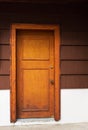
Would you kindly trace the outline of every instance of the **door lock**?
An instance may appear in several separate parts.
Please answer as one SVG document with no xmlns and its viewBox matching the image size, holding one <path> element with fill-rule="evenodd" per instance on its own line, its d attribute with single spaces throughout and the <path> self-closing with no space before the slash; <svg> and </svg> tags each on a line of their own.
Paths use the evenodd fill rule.
<svg viewBox="0 0 88 130">
<path fill-rule="evenodd" d="M 50 80 L 50 82 L 53 86 L 54 84 L 54 80 Z"/>
</svg>

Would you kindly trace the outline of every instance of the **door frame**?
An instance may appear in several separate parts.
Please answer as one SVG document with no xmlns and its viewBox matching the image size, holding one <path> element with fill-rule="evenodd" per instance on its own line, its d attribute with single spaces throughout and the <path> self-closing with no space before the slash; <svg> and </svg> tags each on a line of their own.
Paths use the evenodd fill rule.
<svg viewBox="0 0 88 130">
<path fill-rule="evenodd" d="M 11 47 L 11 61 L 10 78 L 10 109 L 11 109 L 10 111 L 11 115 L 10 120 L 11 118 L 11 122 L 16 122 L 16 114 L 17 116 L 16 107 L 16 86 L 17 82 L 16 69 L 17 69 L 16 64 L 16 31 L 19 30 L 31 30 L 29 29 L 34 30 L 49 30 L 54 31 L 54 55 L 55 71 L 55 80 L 54 97 L 54 118 L 57 122 L 60 118 L 60 29 L 59 25 L 48 25 L 44 24 L 46 25 L 38 24 L 12 24 L 11 29 L 11 37 L 10 41 Z"/>
</svg>

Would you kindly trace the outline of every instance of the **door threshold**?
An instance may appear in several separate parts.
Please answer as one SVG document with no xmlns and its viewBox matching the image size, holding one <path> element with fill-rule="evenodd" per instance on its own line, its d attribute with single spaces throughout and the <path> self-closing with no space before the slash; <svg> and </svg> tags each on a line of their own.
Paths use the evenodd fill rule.
<svg viewBox="0 0 88 130">
<path fill-rule="evenodd" d="M 57 122 L 53 119 L 55 118 L 32 118 L 28 119 L 17 119 L 16 123 L 13 125 L 25 125 L 36 124 L 34 125 L 41 124 L 56 124 Z"/>
</svg>

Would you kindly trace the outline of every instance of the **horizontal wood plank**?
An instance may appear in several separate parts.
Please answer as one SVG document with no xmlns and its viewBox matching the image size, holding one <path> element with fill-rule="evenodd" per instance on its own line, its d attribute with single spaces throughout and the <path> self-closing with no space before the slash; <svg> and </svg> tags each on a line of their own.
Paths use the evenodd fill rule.
<svg viewBox="0 0 88 130">
<path fill-rule="evenodd" d="M 8 76 L 0 76 L 0 89 L 10 89 L 10 77 Z"/>
<path fill-rule="evenodd" d="M 0 75 L 9 75 L 10 73 L 10 61 L 8 61 L 0 60 Z"/>
<path fill-rule="evenodd" d="M 79 75 L 74 75 L 76 76 L 72 75 L 74 76 L 68 76 L 64 75 L 66 76 L 61 76 L 61 88 L 64 89 L 62 88 L 66 89 L 70 89 L 74 88 L 72 89 L 77 88 L 75 89 L 80 88 L 88 88 L 88 75 L 81 75 L 83 76 Z"/>
<path fill-rule="evenodd" d="M 10 30 L 11 22 L 4 21 L 3 19 L 1 20 L 0 21 L 0 29 L 3 30 Z"/>
<path fill-rule="evenodd" d="M 7 10 L 10 10 L 8 13 L 5 8 L 4 12 L 0 12 L 0 44 L 3 44 L 3 45 L 0 45 L 0 74 L 5 76 L 2 76 L 0 76 L 0 89 L 9 89 L 9 76 L 7 76 L 5 75 L 9 75 L 10 65 L 10 61 L 6 61 L 4 60 L 9 60 L 11 55 L 10 54 L 10 47 L 9 45 L 5 45 L 4 44 L 8 44 L 10 40 L 10 25 L 13 23 L 50 23 L 57 24 L 61 23 L 60 27 L 61 35 L 61 79 L 61 88 L 88 88 L 88 75 L 87 77 L 88 71 L 88 61 L 82 61 L 84 60 L 88 60 L 88 47 L 82 45 L 88 45 L 88 28 L 87 23 L 88 25 L 88 21 L 87 12 L 85 15 L 81 13 L 77 14 L 71 14 L 69 11 L 69 14 L 63 11 L 60 11 L 60 13 L 57 9 L 53 11 L 48 10 L 48 7 L 47 10 L 43 7 L 43 10 L 41 6 L 41 9 L 44 11 L 40 13 L 40 7 L 37 11 L 37 6 L 35 12 L 32 8 L 30 9 L 27 8 L 26 10 L 32 10 L 23 12 L 16 11 L 16 5 L 14 8 L 12 7 Z M 11 8 L 12 8 L 14 12 L 11 12 Z M 76 45 L 81 45 L 79 46 L 74 46 Z M 21 6 L 24 7 L 24 6 L 25 5 Z M 64 46 L 67 45 L 69 46 Z M 75 60 L 77 61 L 72 61 Z M 30 18 L 29 16 L 30 14 Z"/>
<path fill-rule="evenodd" d="M 88 74 L 88 61 L 61 61 L 61 74 Z"/>
<path fill-rule="evenodd" d="M 9 44 L 10 42 L 10 30 L 0 30 L 0 44 Z"/>
<path fill-rule="evenodd" d="M 62 41 L 61 44 L 64 45 L 88 45 L 88 32 L 72 32 L 68 31 L 70 32 L 64 32 L 63 30 L 62 35 L 62 39 L 61 37 Z"/>
<path fill-rule="evenodd" d="M 88 20 L 87 13 L 86 11 L 85 15 L 81 13 L 79 14 L 73 14 L 69 15 L 69 13 L 67 14 L 63 14 L 61 20 L 61 26 L 62 24 L 61 29 L 62 29 L 61 32 L 64 32 L 62 31 L 67 32 L 86 32 L 87 31 L 88 33 L 88 25 L 87 27 Z"/>
<path fill-rule="evenodd" d="M 61 49 L 61 57 L 62 61 L 63 59 L 72 60 L 88 60 L 88 46 L 62 46 Z"/>
<path fill-rule="evenodd" d="M 10 59 L 10 45 L 0 45 L 0 59 L 8 59 L 6 60 Z"/>
</svg>

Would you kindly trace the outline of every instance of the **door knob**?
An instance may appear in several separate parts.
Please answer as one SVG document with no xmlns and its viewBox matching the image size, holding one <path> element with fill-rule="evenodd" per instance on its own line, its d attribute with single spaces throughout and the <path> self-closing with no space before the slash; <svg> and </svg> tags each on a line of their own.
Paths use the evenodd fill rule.
<svg viewBox="0 0 88 130">
<path fill-rule="evenodd" d="M 54 68 L 51 64 L 50 68 L 53 69 Z"/>
<path fill-rule="evenodd" d="M 50 82 L 53 86 L 54 84 L 54 80 L 50 80 Z"/>
</svg>

